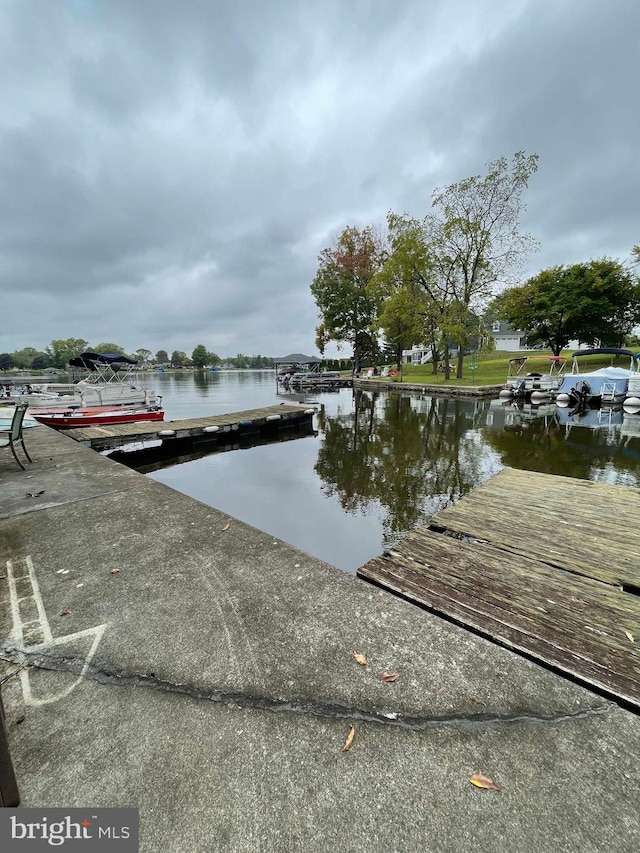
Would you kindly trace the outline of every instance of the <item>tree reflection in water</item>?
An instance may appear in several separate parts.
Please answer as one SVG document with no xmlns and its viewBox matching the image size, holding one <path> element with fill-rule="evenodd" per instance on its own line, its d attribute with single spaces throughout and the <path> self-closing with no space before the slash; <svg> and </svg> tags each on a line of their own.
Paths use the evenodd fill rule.
<svg viewBox="0 0 640 853">
<path fill-rule="evenodd" d="M 505 466 L 552 474 L 640 486 L 640 415 L 615 419 L 608 413 L 578 417 L 565 424 L 554 404 L 522 410 L 495 400 L 472 400 L 409 396 L 353 389 L 353 406 L 339 406 L 334 415 L 321 411 L 317 419 L 322 440 L 315 467 L 326 495 L 337 498 L 344 512 L 380 515 L 385 546 L 428 521 L 433 515 Z"/>
<path fill-rule="evenodd" d="M 422 398 L 353 389 L 353 409 L 328 416 L 322 411 L 317 422 L 323 438 L 315 467 L 327 495 L 336 496 L 346 512 L 370 512 L 377 502 L 381 510 L 385 545 L 425 522 L 435 513 L 499 469 L 500 465 L 493 454 L 485 451 L 477 426 L 482 418 L 484 402 L 438 398 Z"/>
</svg>

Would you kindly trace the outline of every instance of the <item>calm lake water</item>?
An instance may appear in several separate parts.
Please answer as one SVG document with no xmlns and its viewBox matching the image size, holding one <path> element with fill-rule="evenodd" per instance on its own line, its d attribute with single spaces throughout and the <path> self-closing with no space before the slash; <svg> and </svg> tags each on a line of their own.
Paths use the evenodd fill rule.
<svg viewBox="0 0 640 853">
<path fill-rule="evenodd" d="M 352 571 L 505 466 L 634 486 L 640 484 L 640 415 L 627 415 L 621 409 L 589 412 L 579 417 L 550 404 L 519 409 L 497 400 L 458 400 L 353 389 L 295 396 L 277 395 L 274 372 L 246 371 L 185 373 L 145 375 L 145 383 L 162 395 L 167 420 L 233 412 L 290 401 L 313 401 L 319 410 L 314 419 L 314 434 L 228 452 L 214 452 L 168 465 L 147 474 L 154 479 L 290 543 L 346 571 Z M 139 467 L 133 452 L 128 463 Z"/>
</svg>

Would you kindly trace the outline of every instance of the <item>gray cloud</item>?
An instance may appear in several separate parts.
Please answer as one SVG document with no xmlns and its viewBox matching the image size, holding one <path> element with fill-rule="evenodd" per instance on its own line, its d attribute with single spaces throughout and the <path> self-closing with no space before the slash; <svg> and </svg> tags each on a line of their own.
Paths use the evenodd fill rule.
<svg viewBox="0 0 640 853">
<path fill-rule="evenodd" d="M 521 150 L 540 153 L 540 171 L 531 181 L 523 225 L 541 240 L 541 251 L 530 261 L 529 270 L 605 255 L 624 257 L 640 238 L 636 209 L 640 180 L 635 158 L 640 122 L 635 91 L 640 74 L 640 7 L 622 0 L 486 2 L 431 0 L 288 3 L 125 0 L 11 0 L 0 6 L 0 351 L 46 345 L 55 337 L 118 341 L 127 348 L 191 349 L 199 342 L 221 354 L 313 351 L 316 310 L 309 292 L 319 253 L 346 224 L 382 223 L 388 209 L 424 215 L 435 187 L 482 171 L 486 161 Z"/>
</svg>

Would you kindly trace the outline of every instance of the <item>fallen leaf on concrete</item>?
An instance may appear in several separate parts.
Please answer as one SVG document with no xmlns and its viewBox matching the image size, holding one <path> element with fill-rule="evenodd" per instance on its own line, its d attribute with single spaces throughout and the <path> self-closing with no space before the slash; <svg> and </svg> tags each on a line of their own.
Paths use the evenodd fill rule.
<svg viewBox="0 0 640 853">
<path fill-rule="evenodd" d="M 369 668 L 368 667 L 369 665 L 367 660 L 365 656 L 354 651 L 353 655 L 355 659 L 361 666 Z"/>
<path fill-rule="evenodd" d="M 40 490 L 40 491 L 32 493 L 33 492 L 28 492 L 26 493 L 26 497 L 31 498 L 36 498 L 40 496 L 45 493 L 45 490 Z"/>
<path fill-rule="evenodd" d="M 440 693 L 444 692 L 446 688 L 444 686 L 439 688 L 438 693 Z"/>
<path fill-rule="evenodd" d="M 355 729 L 353 725 L 350 728 L 349 733 L 343 748 L 343 751 L 347 751 L 351 749 L 353 742 L 355 734 Z"/>
<path fill-rule="evenodd" d="M 71 615 L 71 611 L 67 609 L 65 609 L 58 615 L 62 616 L 66 616 Z"/>
<path fill-rule="evenodd" d="M 227 531 L 230 527 L 230 523 L 228 523 L 222 528 L 222 532 L 223 532 Z"/>
<path fill-rule="evenodd" d="M 119 573 L 121 571 L 117 568 L 112 568 L 111 570 L 110 568 L 110 573 L 113 574 Z"/>
<path fill-rule="evenodd" d="M 500 787 L 491 779 L 481 774 L 474 774 L 470 779 L 471 784 L 475 786 L 480 788 L 501 791 Z"/>
<path fill-rule="evenodd" d="M 485 703 L 483 702 L 475 696 L 470 696 L 469 698 L 471 702 L 475 703 L 473 704 L 485 705 Z"/>
<path fill-rule="evenodd" d="M 390 683 L 391 682 L 395 682 L 399 676 L 397 672 L 385 672 L 379 677 L 381 681 Z"/>
<path fill-rule="evenodd" d="M 626 630 L 625 629 L 625 634 L 631 643 L 635 643 L 635 639 L 632 633 Z"/>
</svg>

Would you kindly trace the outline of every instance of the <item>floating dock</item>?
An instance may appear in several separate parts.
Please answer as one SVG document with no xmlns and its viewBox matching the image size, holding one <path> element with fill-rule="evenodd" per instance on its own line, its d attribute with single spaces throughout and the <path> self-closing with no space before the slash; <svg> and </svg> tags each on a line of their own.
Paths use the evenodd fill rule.
<svg viewBox="0 0 640 853">
<path fill-rule="evenodd" d="M 106 450 L 141 441 L 158 441 L 167 442 L 179 439 L 202 439 L 213 442 L 221 438 L 228 440 L 230 432 L 240 436 L 255 436 L 264 437 L 276 434 L 283 429 L 307 426 L 311 424 L 316 408 L 303 405 L 294 406 L 282 403 L 274 406 L 232 413 L 180 420 L 143 422 L 74 428 L 60 432 L 97 450 Z"/>
<path fill-rule="evenodd" d="M 640 493 L 630 488 L 536 473 L 506 469 L 389 550 L 358 570 L 358 576 L 553 668 L 607 694 L 640 708 L 640 543 L 637 520 L 640 515 Z"/>
<path fill-rule="evenodd" d="M 497 397 L 504 385 L 489 385 L 485 386 L 419 383 L 397 382 L 381 377 L 374 378 L 362 378 L 354 380 L 354 386 L 368 390 L 403 392 L 432 396 L 449 397 Z"/>
<path fill-rule="evenodd" d="M 319 374 L 310 373 L 308 376 L 302 377 L 293 376 L 289 383 L 291 387 L 312 389 L 319 390 L 332 390 L 353 387 L 353 381 L 352 377 L 326 378 Z"/>
</svg>

